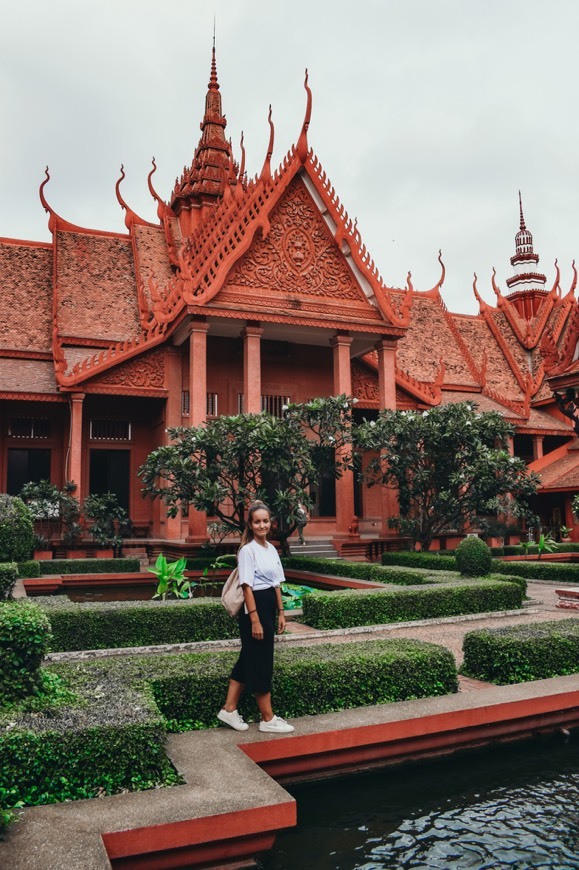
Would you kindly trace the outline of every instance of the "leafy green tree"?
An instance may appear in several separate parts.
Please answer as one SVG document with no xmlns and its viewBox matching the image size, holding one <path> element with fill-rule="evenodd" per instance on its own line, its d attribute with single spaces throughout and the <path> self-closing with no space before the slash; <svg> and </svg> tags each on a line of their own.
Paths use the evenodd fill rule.
<svg viewBox="0 0 579 870">
<path fill-rule="evenodd" d="M 274 521 L 273 534 L 280 542 L 284 553 L 288 552 L 287 540 L 296 528 L 299 503 L 311 509 L 309 487 L 323 475 L 338 478 L 351 464 L 351 401 L 345 396 L 315 399 L 305 404 L 288 404 L 281 419 L 265 413 L 218 417 L 202 426 L 170 429 L 171 444 L 154 449 L 140 470 L 144 492 L 165 502 L 170 516 L 177 516 L 182 507 L 191 506 L 212 516 L 231 531 L 241 532 L 244 528 L 247 506 L 255 499 L 262 499 L 271 508 Z"/>
<path fill-rule="evenodd" d="M 539 480 L 537 475 L 528 473 L 523 461 L 510 455 L 508 451 L 508 438 L 514 430 L 498 412 L 478 412 L 474 403 L 464 402 L 432 408 L 426 411 L 382 411 L 376 421 L 365 422 L 358 427 L 356 434 L 357 446 L 378 452 L 365 474 L 368 483 L 395 487 L 398 492 L 400 516 L 390 518 L 389 523 L 414 544 L 418 542 L 423 550 L 428 550 L 434 537 L 450 530 L 461 530 L 478 525 L 480 515 L 498 513 L 520 518 L 535 519 L 529 508 L 529 501 L 536 491 Z"/>
</svg>

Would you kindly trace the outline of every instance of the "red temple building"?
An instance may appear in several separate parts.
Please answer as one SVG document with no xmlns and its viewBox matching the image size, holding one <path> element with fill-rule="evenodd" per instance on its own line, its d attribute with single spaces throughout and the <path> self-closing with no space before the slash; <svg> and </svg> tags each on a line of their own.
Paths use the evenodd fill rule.
<svg viewBox="0 0 579 870">
<path fill-rule="evenodd" d="M 432 289 L 416 291 L 409 276 L 405 289 L 388 287 L 307 140 L 312 100 L 306 77 L 307 106 L 300 134 L 277 169 L 271 166 L 274 132 L 270 114 L 270 141 L 261 171 L 254 179 L 246 176 L 243 142 L 238 163 L 226 134 L 214 51 L 200 136 L 193 158 L 166 201 L 154 190 L 155 161 L 147 183 L 157 205 L 158 223 L 140 218 L 122 198 L 123 168 L 115 192 L 125 215 L 126 233 L 84 229 L 57 215 L 47 200 L 48 170 L 39 192 L 53 239 L 46 243 L 0 238 L 0 490 L 16 494 L 27 480 L 76 481 L 81 500 L 91 492 L 114 491 L 128 510 L 138 535 L 194 544 L 206 539 L 206 517 L 192 510 L 187 518 L 167 519 L 160 505 L 142 497 L 137 470 L 152 449 L 167 441 L 167 427 L 202 424 L 210 416 L 267 410 L 275 415 L 288 400 L 300 402 L 319 395 L 350 394 L 358 398 L 357 415 L 385 408 L 426 409 L 441 403 L 475 400 L 481 410 L 499 410 L 516 428 L 512 449 L 544 475 L 539 507 L 545 525 L 573 524 L 569 499 L 579 488 L 579 453 L 571 421 L 554 399 L 551 371 L 571 368 L 577 374 L 578 306 L 574 295 L 577 273 L 569 290 L 561 290 L 558 269 L 551 287 L 537 270 L 538 260 L 522 211 L 506 296 L 492 279 L 497 305 L 486 304 L 473 284 L 481 313 L 473 316 L 448 312 L 441 295 L 445 271 Z M 360 518 L 360 533 L 392 536 L 386 520 L 397 507 L 390 492 L 361 488 L 348 474 L 331 486 L 320 483 L 310 532 L 346 539 L 355 514 Z"/>
</svg>

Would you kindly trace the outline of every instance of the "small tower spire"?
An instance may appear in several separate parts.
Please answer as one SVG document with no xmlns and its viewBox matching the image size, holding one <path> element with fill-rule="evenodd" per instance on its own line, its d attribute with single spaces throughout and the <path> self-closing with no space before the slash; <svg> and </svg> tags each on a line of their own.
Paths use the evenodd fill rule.
<svg viewBox="0 0 579 870">
<path fill-rule="evenodd" d="M 527 319 L 533 316 L 540 298 L 545 292 L 546 276 L 538 272 L 539 255 L 534 252 L 532 232 L 526 226 L 523 209 L 521 193 L 519 189 L 519 214 L 520 220 L 519 229 L 515 236 L 515 255 L 509 259 L 514 269 L 514 274 L 507 278 L 506 283 L 510 292 L 507 298 L 515 302 L 520 314 Z"/>
<path fill-rule="evenodd" d="M 190 167 L 184 169 L 182 176 L 177 180 L 172 194 L 170 206 L 180 219 L 183 232 L 186 236 L 205 214 L 206 207 L 214 205 L 223 195 L 230 173 L 231 145 L 224 135 L 227 122 L 222 110 L 222 103 L 217 71 L 215 41 L 215 23 L 214 29 L 209 80 L 205 100 L 205 110 L 203 119 L 200 125 L 201 136 Z"/>
</svg>

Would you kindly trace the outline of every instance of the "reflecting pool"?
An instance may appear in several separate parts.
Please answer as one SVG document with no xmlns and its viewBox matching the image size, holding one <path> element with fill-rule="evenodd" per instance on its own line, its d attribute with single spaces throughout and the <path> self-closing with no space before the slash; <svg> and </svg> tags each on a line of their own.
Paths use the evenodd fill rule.
<svg viewBox="0 0 579 870">
<path fill-rule="evenodd" d="M 509 745 L 441 760 L 288 787 L 298 803 L 298 828 L 279 836 L 275 848 L 260 864 L 266 870 L 392 870 L 396 868 L 436 868 L 440 870 L 490 870 L 540 868 L 567 870 L 579 868 L 579 732 L 575 732 L 567 743 L 560 737 Z"/>
</svg>

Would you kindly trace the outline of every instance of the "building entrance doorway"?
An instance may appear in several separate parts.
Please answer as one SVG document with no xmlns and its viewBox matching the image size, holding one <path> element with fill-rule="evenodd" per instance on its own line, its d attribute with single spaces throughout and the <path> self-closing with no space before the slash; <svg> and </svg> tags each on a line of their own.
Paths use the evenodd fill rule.
<svg viewBox="0 0 579 870">
<path fill-rule="evenodd" d="M 8 448 L 7 475 L 7 493 L 11 495 L 18 495 L 26 483 L 31 482 L 37 483 L 43 480 L 50 481 L 50 473 L 51 453 L 50 449 Z"/>
<path fill-rule="evenodd" d="M 120 505 L 129 513 L 130 509 L 129 503 L 130 481 L 130 450 L 123 450 L 90 449 L 90 458 L 89 493 L 99 495 L 109 492 L 115 494 Z"/>
</svg>

